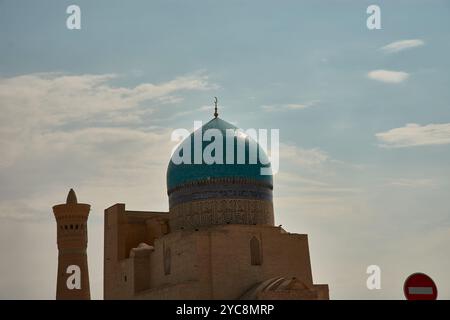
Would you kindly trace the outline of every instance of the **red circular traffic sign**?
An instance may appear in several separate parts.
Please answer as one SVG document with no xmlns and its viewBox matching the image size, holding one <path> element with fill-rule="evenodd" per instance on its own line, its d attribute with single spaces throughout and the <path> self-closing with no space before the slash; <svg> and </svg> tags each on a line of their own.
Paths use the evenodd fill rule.
<svg viewBox="0 0 450 320">
<path fill-rule="evenodd" d="M 436 300 L 438 293 L 437 288 L 434 282 L 428 275 L 421 273 L 414 273 L 408 277 L 405 281 L 403 289 L 404 290 L 404 294 L 407 300 Z"/>
</svg>

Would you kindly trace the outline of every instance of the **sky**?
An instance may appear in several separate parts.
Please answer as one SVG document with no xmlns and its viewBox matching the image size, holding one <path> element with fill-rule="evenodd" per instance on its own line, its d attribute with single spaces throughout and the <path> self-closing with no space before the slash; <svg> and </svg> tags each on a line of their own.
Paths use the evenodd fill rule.
<svg viewBox="0 0 450 320">
<path fill-rule="evenodd" d="M 172 148 L 171 133 L 176 128 L 192 129 L 195 120 L 206 122 L 213 117 L 213 96 L 218 96 L 220 117 L 242 128 L 280 129 L 280 170 L 274 177 L 275 222 L 290 232 L 308 234 L 314 283 L 329 283 L 331 299 L 403 299 L 403 282 L 412 272 L 425 272 L 435 280 L 441 299 L 450 299 L 450 165 L 450 2 L 437 0 L 383 1 L 189 1 L 55 1 L 0 0 L 0 225 L 0 299 L 55 299 L 57 262 L 56 227 L 51 206 L 64 202 L 70 187 L 76 190 L 79 202 L 91 203 L 88 256 L 92 298 L 102 299 L 103 210 L 116 203 L 124 203 L 129 210 L 168 211 L 165 176 Z M 74 4 L 81 8 L 81 30 L 69 30 L 66 26 L 67 6 Z M 368 30 L 366 8 L 373 3 L 381 8 L 381 29 Z M 369 290 L 366 285 L 369 265 L 379 265 L 381 272 L 381 289 Z"/>
</svg>

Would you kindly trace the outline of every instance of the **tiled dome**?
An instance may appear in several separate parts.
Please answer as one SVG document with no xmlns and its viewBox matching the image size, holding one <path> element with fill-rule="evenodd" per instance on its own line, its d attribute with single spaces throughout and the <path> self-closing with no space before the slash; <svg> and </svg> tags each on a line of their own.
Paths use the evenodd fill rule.
<svg viewBox="0 0 450 320">
<path fill-rule="evenodd" d="M 272 175 L 261 175 L 261 168 L 270 168 L 270 164 L 265 153 L 253 139 L 243 134 L 238 134 L 234 136 L 234 159 L 233 164 L 227 164 L 226 131 L 229 129 L 237 130 L 235 126 L 219 118 L 214 118 L 199 129 L 197 130 L 202 130 L 202 136 L 205 131 L 209 129 L 217 129 L 222 133 L 223 139 L 223 164 L 214 163 L 210 164 L 205 163 L 203 159 L 201 164 L 194 164 L 194 131 L 178 148 L 174 154 L 182 155 L 181 147 L 191 147 L 191 164 L 182 163 L 180 164 L 175 164 L 172 157 L 167 170 L 167 189 L 169 194 L 176 188 L 186 184 L 218 178 L 227 178 L 244 179 L 247 181 L 254 181 L 259 184 L 263 184 L 272 188 Z M 245 143 L 245 164 L 238 164 L 237 158 L 238 154 L 238 147 L 241 143 Z M 253 152 L 257 152 L 258 156 L 256 163 L 249 163 L 249 155 Z M 209 141 L 202 141 L 202 154 L 206 147 L 213 142 Z"/>
</svg>

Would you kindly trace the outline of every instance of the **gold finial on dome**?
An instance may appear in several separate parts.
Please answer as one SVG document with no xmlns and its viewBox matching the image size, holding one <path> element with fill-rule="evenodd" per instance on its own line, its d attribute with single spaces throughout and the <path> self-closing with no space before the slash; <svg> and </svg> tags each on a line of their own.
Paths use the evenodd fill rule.
<svg viewBox="0 0 450 320">
<path fill-rule="evenodd" d="M 217 118 L 218 116 L 217 106 L 218 100 L 216 96 L 214 100 L 215 108 L 214 117 Z"/>
</svg>

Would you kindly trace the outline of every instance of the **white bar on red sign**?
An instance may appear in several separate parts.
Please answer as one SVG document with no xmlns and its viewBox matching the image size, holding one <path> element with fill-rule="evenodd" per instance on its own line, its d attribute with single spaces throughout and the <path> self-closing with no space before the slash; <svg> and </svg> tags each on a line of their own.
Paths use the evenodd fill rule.
<svg viewBox="0 0 450 320">
<path fill-rule="evenodd" d="M 433 288 L 431 287 L 409 287 L 408 290 L 409 294 L 418 294 L 429 295 L 433 294 Z"/>
</svg>

